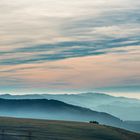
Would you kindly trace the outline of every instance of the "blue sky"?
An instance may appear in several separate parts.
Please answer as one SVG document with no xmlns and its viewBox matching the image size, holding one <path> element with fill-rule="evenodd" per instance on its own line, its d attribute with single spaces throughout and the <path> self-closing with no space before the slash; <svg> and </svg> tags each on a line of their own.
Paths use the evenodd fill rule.
<svg viewBox="0 0 140 140">
<path fill-rule="evenodd" d="M 69 1 L 65 0 L 23 0 L 25 1 L 17 0 L 1 0 L 0 7 L 0 80 L 0 92 L 20 93 L 47 92 L 76 92 L 93 91 L 96 89 L 112 89 L 113 92 L 120 87 L 120 89 L 130 87 L 138 93 L 140 90 L 140 43 L 140 2 L 137 0 L 94 0 L 73 0 Z"/>
</svg>

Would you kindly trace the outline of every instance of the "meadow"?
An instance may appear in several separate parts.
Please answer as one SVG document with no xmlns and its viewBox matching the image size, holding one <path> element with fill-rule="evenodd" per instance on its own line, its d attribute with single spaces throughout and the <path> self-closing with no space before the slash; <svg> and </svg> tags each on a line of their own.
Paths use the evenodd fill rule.
<svg viewBox="0 0 140 140">
<path fill-rule="evenodd" d="M 140 140 L 140 134 L 113 127 L 97 124 L 79 122 L 65 121 L 44 120 L 28 119 L 23 119 L 11 118 L 1 117 L 0 120 L 0 140 L 49 140 Z"/>
</svg>

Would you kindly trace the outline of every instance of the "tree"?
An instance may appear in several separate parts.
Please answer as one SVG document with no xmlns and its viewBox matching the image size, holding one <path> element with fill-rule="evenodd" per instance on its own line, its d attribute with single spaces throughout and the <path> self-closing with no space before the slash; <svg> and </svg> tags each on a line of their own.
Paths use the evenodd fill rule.
<svg viewBox="0 0 140 140">
<path fill-rule="evenodd" d="M 89 123 L 95 124 L 99 124 L 99 122 L 95 121 L 89 121 Z"/>
</svg>

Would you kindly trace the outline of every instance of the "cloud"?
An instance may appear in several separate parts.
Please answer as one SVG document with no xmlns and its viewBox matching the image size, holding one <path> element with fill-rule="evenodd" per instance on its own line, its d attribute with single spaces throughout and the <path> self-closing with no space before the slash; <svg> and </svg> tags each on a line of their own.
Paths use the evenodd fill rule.
<svg viewBox="0 0 140 140">
<path fill-rule="evenodd" d="M 81 76 L 88 73 L 93 74 L 88 68 L 93 66 L 85 65 L 85 72 L 81 71 L 79 68 L 82 64 L 79 60 L 87 59 L 89 57 L 94 61 L 99 63 L 97 57 L 115 59 L 116 66 L 110 60 L 106 62 L 110 67 L 110 73 L 116 74 L 117 72 L 119 78 L 117 84 L 121 83 L 122 84 L 128 83 L 129 75 L 134 76 L 135 71 L 129 71 L 126 77 L 123 69 L 130 64 L 134 67 L 134 63 L 138 65 L 139 58 L 138 53 L 140 49 L 140 8 L 139 10 L 140 2 L 137 0 L 81 0 L 64 1 L 66 0 L 26 0 L 22 1 L 14 0 L 1 0 L 0 7 L 0 69 L 0 75 L 5 83 L 7 82 L 9 77 L 9 85 L 13 86 L 11 81 L 14 81 L 16 87 L 17 82 L 17 88 L 23 85 L 27 86 L 27 82 L 30 86 L 28 87 L 35 87 L 34 79 L 38 80 L 37 84 L 41 87 L 46 87 L 45 81 L 48 87 L 52 83 L 53 87 L 63 86 L 63 82 L 66 87 L 73 85 L 73 88 L 81 87 L 74 80 L 77 75 L 83 78 L 79 79 L 84 89 L 91 88 L 93 84 L 94 86 L 105 85 L 99 80 L 107 80 L 110 85 L 114 77 L 112 74 L 109 81 L 106 74 L 102 75 L 103 79 L 99 77 L 95 78 L 86 77 Z M 53 64 L 56 63 L 72 60 L 72 63 L 63 65 Z M 41 74 L 37 74 L 42 72 L 46 75 L 47 71 L 53 78 L 51 80 L 50 76 L 45 76 L 46 82 Z M 93 69 L 95 76 L 99 73 Z M 6 87 L 1 81 L 0 86 Z M 30 78 L 32 71 L 36 72 Z M 73 58 L 77 62 L 74 66 Z M 91 85 L 87 85 L 86 81 L 88 84 L 90 80 Z M 122 68 L 118 69 L 120 63 Z M 56 71 L 53 74 L 49 71 Z M 77 73 L 79 70 L 82 74 Z M 106 66 L 102 68 L 106 70 Z M 131 79 L 129 84 L 133 82 Z M 81 64 L 79 67 L 78 62 Z M 115 71 L 112 67 L 116 68 Z M 123 77 L 121 78 L 118 73 Z M 101 65 L 104 65 L 103 61 Z M 135 75 L 138 75 L 137 71 Z M 58 82 L 59 79 L 62 82 Z M 135 83 L 138 83 L 138 79 Z M 77 87 L 74 86 L 76 83 Z M 70 78 L 73 77 L 73 80 Z"/>
<path fill-rule="evenodd" d="M 13 65 L 31 63 L 35 63 L 47 61 L 51 61 L 64 59 L 69 58 L 86 56 L 93 55 L 100 55 L 109 53 L 110 51 L 107 52 L 106 49 L 116 48 L 123 47 L 136 46 L 139 50 L 140 42 L 140 41 L 130 38 L 118 38 L 116 39 L 107 39 L 95 41 L 76 41 L 64 42 L 53 44 L 44 44 L 36 46 L 19 48 L 9 51 L 1 52 L 1 56 L 6 55 L 8 55 L 7 54 L 11 56 L 11 58 L 6 58 L 0 61 L 0 65 Z M 19 54 L 23 53 L 25 55 L 21 56 L 17 54 Z M 16 56 L 18 57 L 13 58 L 12 59 L 12 55 Z M 28 55 L 29 52 L 29 57 Z"/>
<path fill-rule="evenodd" d="M 37 19 L 40 18 L 40 21 L 34 20 L 30 20 L 17 25 L 13 23 L 12 25 L 7 23 L 10 27 L 6 26 L 2 22 L 3 28 L 6 35 L 7 33 L 7 37 L 10 35 L 9 41 L 5 40 L 6 36 L 2 38 L 4 38 L 5 42 L 0 43 L 2 47 L 4 45 L 5 49 L 3 48 L 0 52 L 1 58 L 0 65 L 13 65 L 31 63 L 35 63 L 47 61 L 51 61 L 69 58 L 76 57 L 92 55 L 101 55 L 107 53 L 105 49 L 121 47 L 136 46 L 140 46 L 140 35 L 139 37 L 140 32 L 139 25 L 140 21 L 139 10 L 137 7 L 136 2 L 132 7 L 125 8 L 118 3 L 117 8 L 112 7 L 107 10 L 105 10 L 106 5 L 105 2 L 96 2 L 88 1 L 91 3 L 84 6 L 85 2 L 84 1 L 80 2 L 76 1 L 75 6 L 75 10 L 82 9 L 91 4 L 91 8 L 92 7 L 100 5 L 100 10 L 101 12 L 96 15 L 92 13 L 85 13 L 87 15 L 67 17 L 69 16 L 60 17 L 55 13 L 50 17 L 45 18 L 41 15 L 34 15 Z M 30 5 L 33 1 L 26 2 L 21 3 L 16 3 L 24 6 L 24 4 Z M 28 10 L 34 8 L 39 11 L 39 7 L 34 6 L 30 7 L 26 6 Z M 18 14 L 17 11 L 22 11 L 22 8 L 12 12 L 13 16 Z M 51 42 L 48 41 L 47 37 L 52 37 Z M 130 0 L 126 6 L 130 6 L 131 1 Z M 107 3 L 114 6 L 116 6 L 111 2 Z M 65 3 L 63 0 L 62 3 L 66 4 L 73 4 L 71 3 Z M 34 4 L 39 4 L 36 0 Z M 38 6 L 43 7 L 42 3 Z M 98 11 L 96 7 L 94 11 Z M 46 37 L 46 43 L 45 40 L 45 35 Z M 22 16 L 22 21 L 24 18 Z M 32 23 L 27 23 L 30 21 Z M 12 6 L 14 4 L 10 4 Z M 4 35 L 2 34 L 0 37 Z M 42 12 L 46 13 L 45 11 Z"/>
</svg>

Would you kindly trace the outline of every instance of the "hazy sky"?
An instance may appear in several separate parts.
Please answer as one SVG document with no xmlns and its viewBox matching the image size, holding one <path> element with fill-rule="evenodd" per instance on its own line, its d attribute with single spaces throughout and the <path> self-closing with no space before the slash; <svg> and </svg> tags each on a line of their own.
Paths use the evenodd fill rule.
<svg viewBox="0 0 140 140">
<path fill-rule="evenodd" d="M 96 89 L 101 90 L 133 92 L 140 92 L 140 7 L 140 0 L 1 0 L 0 3 L 0 93 L 14 93 L 55 92 L 72 92 L 93 91 Z"/>
</svg>

